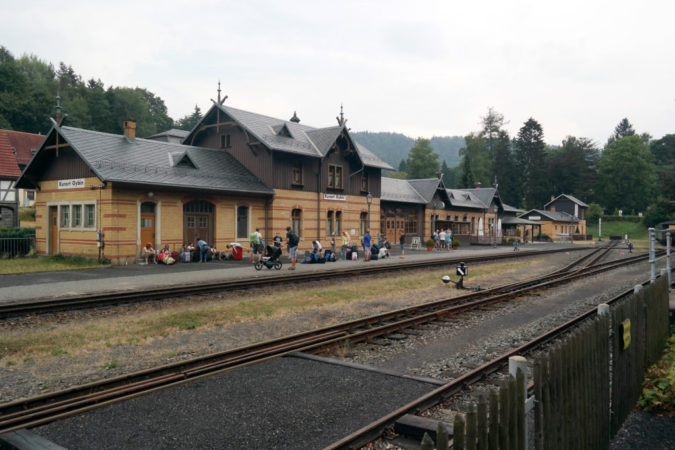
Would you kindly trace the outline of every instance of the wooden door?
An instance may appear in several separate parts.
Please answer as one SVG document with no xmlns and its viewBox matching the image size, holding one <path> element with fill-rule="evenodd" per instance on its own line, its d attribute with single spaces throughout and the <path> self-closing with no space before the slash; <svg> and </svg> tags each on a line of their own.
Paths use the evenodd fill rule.
<svg viewBox="0 0 675 450">
<path fill-rule="evenodd" d="M 142 212 L 140 222 L 141 220 L 141 244 L 144 248 L 149 242 L 153 248 L 156 248 L 155 237 L 155 212 Z"/>
<path fill-rule="evenodd" d="M 50 254 L 54 255 L 58 254 L 58 207 L 50 207 L 49 221 L 50 235 Z"/>
<path fill-rule="evenodd" d="M 214 245 L 212 231 L 212 214 L 208 213 L 187 213 L 184 217 L 184 235 L 187 242 L 191 242 L 196 246 L 198 239 L 204 240 L 212 246 Z"/>
</svg>

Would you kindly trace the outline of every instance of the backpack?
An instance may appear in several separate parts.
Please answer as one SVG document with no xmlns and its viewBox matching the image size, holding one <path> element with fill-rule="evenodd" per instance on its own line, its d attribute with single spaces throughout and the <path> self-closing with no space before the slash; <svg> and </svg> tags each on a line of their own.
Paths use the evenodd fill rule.
<svg viewBox="0 0 675 450">
<path fill-rule="evenodd" d="M 249 239 L 251 244 L 259 244 L 257 235 L 254 231 L 252 234 L 251 232 Z"/>
<path fill-rule="evenodd" d="M 292 247 L 294 247 L 298 245 L 299 243 L 299 237 L 295 232 L 291 232 L 290 236 L 289 237 L 289 245 Z"/>
</svg>

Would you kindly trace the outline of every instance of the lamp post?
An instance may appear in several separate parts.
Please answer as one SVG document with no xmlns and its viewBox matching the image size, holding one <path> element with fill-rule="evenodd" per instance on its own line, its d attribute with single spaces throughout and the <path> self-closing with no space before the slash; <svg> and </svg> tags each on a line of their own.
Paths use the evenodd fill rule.
<svg viewBox="0 0 675 450">
<path fill-rule="evenodd" d="M 369 191 L 366 197 L 366 199 L 368 207 L 368 231 L 370 228 L 370 211 L 373 198 L 372 194 Z"/>
</svg>

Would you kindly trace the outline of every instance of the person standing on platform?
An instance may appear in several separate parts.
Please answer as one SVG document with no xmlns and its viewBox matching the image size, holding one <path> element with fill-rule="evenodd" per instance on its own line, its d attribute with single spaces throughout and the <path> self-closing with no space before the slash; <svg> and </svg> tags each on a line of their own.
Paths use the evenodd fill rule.
<svg viewBox="0 0 675 450">
<path fill-rule="evenodd" d="M 274 246 L 278 248 L 281 248 L 282 239 L 279 233 L 280 232 L 276 232 L 274 239 L 273 237 Z"/>
<path fill-rule="evenodd" d="M 206 262 L 208 253 L 210 250 L 210 248 L 207 242 L 198 238 L 197 237 L 198 243 L 198 247 L 200 251 L 200 263 Z"/>
<path fill-rule="evenodd" d="M 258 261 L 260 258 L 260 253 L 262 253 L 262 236 L 259 231 L 259 228 L 256 228 L 256 230 L 250 234 L 249 238 L 250 248 L 250 262 L 253 263 L 255 257 Z"/>
<path fill-rule="evenodd" d="M 286 228 L 287 233 L 286 236 L 286 241 L 288 245 L 289 251 L 289 256 L 291 261 L 292 267 L 289 268 L 289 270 L 295 270 L 296 261 L 297 257 L 297 250 L 299 242 L 299 236 L 293 231 L 290 226 Z"/>
<path fill-rule="evenodd" d="M 363 242 L 365 255 L 365 262 L 370 261 L 371 253 L 371 239 L 370 230 L 366 228 L 366 233 L 363 238 Z"/>
<path fill-rule="evenodd" d="M 346 260 L 347 250 L 350 244 L 350 237 L 348 232 L 344 231 L 342 234 L 341 249 L 340 260 Z"/>
<path fill-rule="evenodd" d="M 403 232 L 401 232 L 400 239 L 400 245 L 401 253 L 400 258 L 403 259 L 404 259 L 404 255 L 405 239 L 405 233 Z"/>
</svg>

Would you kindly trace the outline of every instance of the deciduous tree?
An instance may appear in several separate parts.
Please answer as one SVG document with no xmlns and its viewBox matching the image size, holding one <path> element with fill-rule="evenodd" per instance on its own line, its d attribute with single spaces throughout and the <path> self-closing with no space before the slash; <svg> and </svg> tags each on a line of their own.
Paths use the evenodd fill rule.
<svg viewBox="0 0 675 450">
<path fill-rule="evenodd" d="M 437 176 L 439 168 L 438 154 L 434 152 L 428 139 L 418 138 L 415 144 L 410 150 L 406 165 L 409 179 L 430 178 Z"/>
</svg>

